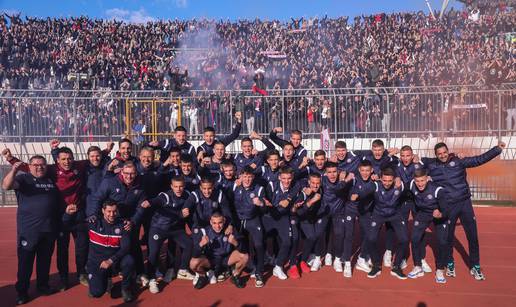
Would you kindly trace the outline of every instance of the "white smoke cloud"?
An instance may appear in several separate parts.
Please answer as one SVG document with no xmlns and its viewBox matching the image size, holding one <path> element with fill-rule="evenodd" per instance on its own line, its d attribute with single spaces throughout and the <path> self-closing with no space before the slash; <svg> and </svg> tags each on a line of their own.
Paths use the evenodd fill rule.
<svg viewBox="0 0 516 307">
<path fill-rule="evenodd" d="M 132 11 L 119 8 L 113 8 L 105 11 L 105 15 L 106 15 L 108 19 L 112 19 L 129 23 L 133 23 L 138 24 L 150 22 L 157 20 L 148 14 L 144 8 L 137 10 Z"/>
</svg>

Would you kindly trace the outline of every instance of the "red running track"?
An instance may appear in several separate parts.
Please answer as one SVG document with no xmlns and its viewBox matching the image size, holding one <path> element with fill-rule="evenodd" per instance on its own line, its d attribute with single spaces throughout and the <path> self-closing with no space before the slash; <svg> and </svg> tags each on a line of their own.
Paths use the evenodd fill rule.
<svg viewBox="0 0 516 307">
<path fill-rule="evenodd" d="M 152 306 L 353 306 L 488 306 L 516 306 L 516 208 L 483 207 L 476 208 L 481 250 L 481 261 L 486 277 L 486 281 L 476 281 L 470 276 L 461 251 L 468 246 L 461 226 L 457 227 L 458 248 L 455 252 L 457 278 L 448 278 L 448 283 L 443 285 L 434 283 L 434 274 L 428 274 L 416 280 L 400 280 L 393 278 L 385 268 L 380 277 L 372 280 L 367 278 L 364 272 L 356 271 L 352 279 L 344 279 L 342 275 L 334 272 L 332 268 L 326 266 L 319 272 L 307 274 L 298 280 L 281 281 L 275 278 L 270 278 L 263 289 L 256 289 L 253 282 L 249 282 L 245 289 L 237 289 L 228 281 L 215 285 L 209 285 L 203 290 L 194 290 L 191 281 L 177 280 L 166 286 L 161 293 L 154 295 L 144 290 L 131 305 Z M 16 294 L 13 285 L 16 278 L 16 247 L 15 208 L 1 208 L 0 213 L 0 278 L 0 306 L 14 306 Z M 33 299 L 27 306 L 110 306 L 122 304 L 121 298 L 111 298 L 106 295 L 99 299 L 88 299 L 86 286 L 76 285 L 65 292 L 46 297 L 35 297 L 34 276 L 30 294 Z M 52 266 L 51 284 L 58 286 L 55 259 Z M 427 257 L 428 263 L 433 264 L 433 253 L 428 245 Z M 410 260 L 406 273 L 413 267 Z"/>
</svg>

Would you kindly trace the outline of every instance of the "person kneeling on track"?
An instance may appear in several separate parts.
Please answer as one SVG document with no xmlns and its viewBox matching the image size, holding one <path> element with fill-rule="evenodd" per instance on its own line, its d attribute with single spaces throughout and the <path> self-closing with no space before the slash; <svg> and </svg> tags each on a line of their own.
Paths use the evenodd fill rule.
<svg viewBox="0 0 516 307">
<path fill-rule="evenodd" d="M 133 258 L 130 253 L 131 239 L 130 232 L 125 225 L 124 220 L 118 217 L 118 205 L 114 202 L 109 201 L 102 204 L 102 216 L 89 219 L 89 253 L 86 267 L 88 275 L 89 292 L 89 296 L 97 298 L 101 297 L 106 292 L 111 293 L 112 283 L 111 279 L 114 273 L 121 271 L 123 277 L 122 282 L 122 295 L 124 302 L 130 302 L 135 300 L 131 289 L 135 280 L 135 263 Z M 62 217 L 65 224 L 69 219 L 77 210 L 76 205 L 69 205 L 66 209 L 66 214 Z"/>
<path fill-rule="evenodd" d="M 209 283 L 216 283 L 216 278 L 213 272 L 225 267 L 233 267 L 232 272 L 231 281 L 237 288 L 241 288 L 245 287 L 245 281 L 239 276 L 245 267 L 249 258 L 248 255 L 240 250 L 240 236 L 235 232 L 229 235 L 225 235 L 225 218 L 220 212 L 214 212 L 210 219 L 210 226 L 194 230 L 193 238 L 194 242 L 193 256 L 190 262 L 190 267 L 197 275 L 194 281 L 194 288 L 199 289 L 203 288 Z"/>
</svg>

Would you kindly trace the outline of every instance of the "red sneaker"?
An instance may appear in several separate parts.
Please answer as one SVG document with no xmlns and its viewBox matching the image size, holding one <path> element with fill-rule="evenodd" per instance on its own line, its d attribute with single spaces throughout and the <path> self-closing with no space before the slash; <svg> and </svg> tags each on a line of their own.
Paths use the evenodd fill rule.
<svg viewBox="0 0 516 307">
<path fill-rule="evenodd" d="M 303 274 L 304 273 L 309 273 L 311 270 L 307 263 L 305 261 L 301 261 L 299 266 Z"/>
<path fill-rule="evenodd" d="M 288 277 L 292 279 L 299 279 L 300 277 L 300 275 L 297 266 L 294 265 L 290 267 L 287 273 Z"/>
</svg>

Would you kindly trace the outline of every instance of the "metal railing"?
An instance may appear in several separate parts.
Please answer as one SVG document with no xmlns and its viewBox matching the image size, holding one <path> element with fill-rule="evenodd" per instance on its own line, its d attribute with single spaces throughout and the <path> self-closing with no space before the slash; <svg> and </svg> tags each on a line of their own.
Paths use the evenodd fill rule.
<svg viewBox="0 0 516 307">
<path fill-rule="evenodd" d="M 492 88 L 485 88 L 477 86 L 450 86 L 365 88 L 273 89 L 265 96 L 246 90 L 239 91 L 231 90 L 174 92 L 166 91 L 116 91 L 108 89 L 91 91 L 61 90 L 8 90 L 0 92 L 0 140 L 7 146 L 18 147 L 16 154 L 23 157 L 39 150 L 28 145 L 45 143 L 53 137 L 74 144 L 74 148 L 80 155 L 81 142 L 103 142 L 128 136 L 138 144 L 154 139 L 170 136 L 176 125 L 184 125 L 193 140 L 201 139 L 203 128 L 213 126 L 219 134 L 229 134 L 233 126 L 236 112 L 243 114 L 243 136 L 253 130 L 266 136 L 273 127 L 282 126 L 285 132 L 284 137 L 288 138 L 288 130 L 297 129 L 302 131 L 306 146 L 311 150 L 320 148 L 321 131 L 327 128 L 332 141 L 343 138 L 351 149 L 369 149 L 371 139 L 381 138 L 390 146 L 409 144 L 423 155 L 431 155 L 431 148 L 436 141 L 446 140 L 452 148 L 461 149 L 486 150 L 501 139 L 508 143 L 508 149 L 502 159 L 516 159 L 516 140 L 512 139 L 516 132 L 516 82 Z M 477 191 L 484 191 L 486 186 L 499 186 L 496 182 L 484 183 Z M 228 151 L 238 151 L 238 144 L 233 144 Z"/>
</svg>

